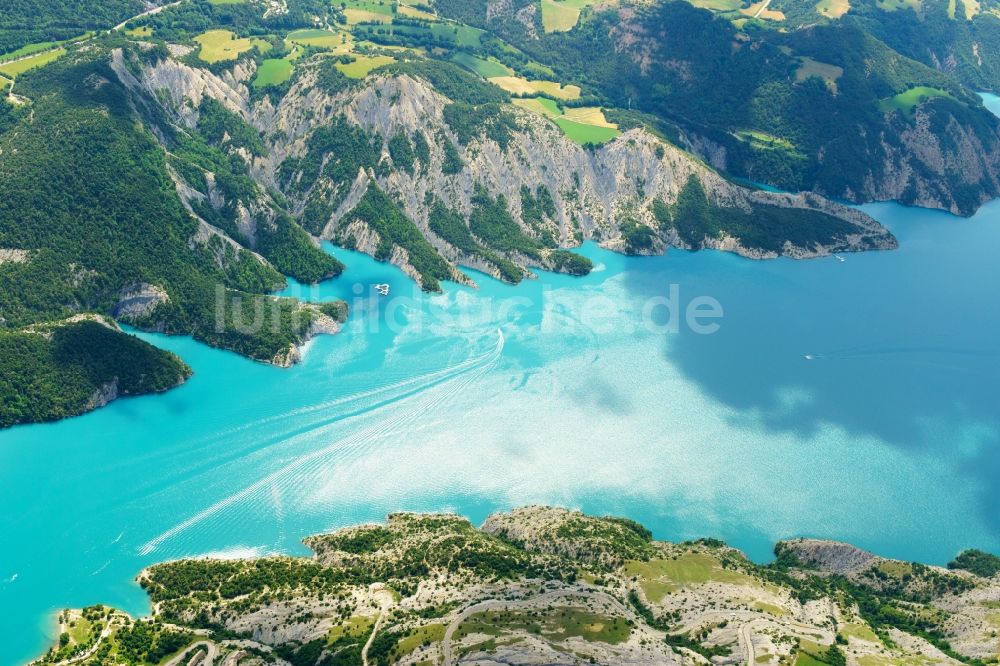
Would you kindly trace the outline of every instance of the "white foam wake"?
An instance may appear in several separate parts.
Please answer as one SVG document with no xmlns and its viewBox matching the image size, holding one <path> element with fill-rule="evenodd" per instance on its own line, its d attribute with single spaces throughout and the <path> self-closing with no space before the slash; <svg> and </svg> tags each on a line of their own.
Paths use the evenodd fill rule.
<svg viewBox="0 0 1000 666">
<path fill-rule="evenodd" d="M 431 374 L 435 376 L 433 383 L 420 382 L 419 386 L 390 402 L 380 401 L 363 412 L 369 415 L 391 405 L 393 411 L 375 421 L 372 425 L 322 448 L 295 458 L 280 468 L 242 489 L 216 502 L 143 544 L 138 550 L 140 555 L 149 555 L 169 540 L 226 509 L 266 495 L 272 498 L 294 487 L 300 487 L 304 480 L 355 451 L 396 431 L 457 395 L 464 388 L 491 370 L 498 362 L 502 354 L 505 341 L 502 331 L 497 329 L 498 339 L 494 349 L 484 355 Z M 323 428 L 343 417 L 338 417 L 299 433 L 297 438 Z M 364 393 L 374 396 L 387 391 L 389 386 Z M 394 389 L 415 380 L 408 380 L 390 386 Z"/>
</svg>

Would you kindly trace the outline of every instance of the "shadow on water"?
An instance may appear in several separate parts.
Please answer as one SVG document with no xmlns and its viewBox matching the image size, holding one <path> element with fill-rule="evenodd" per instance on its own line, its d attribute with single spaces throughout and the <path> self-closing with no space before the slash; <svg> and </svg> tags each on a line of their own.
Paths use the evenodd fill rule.
<svg viewBox="0 0 1000 666">
<path fill-rule="evenodd" d="M 675 283 L 691 295 L 710 295 L 725 307 L 720 331 L 712 335 L 698 335 L 683 329 L 665 342 L 664 355 L 710 396 L 740 411 L 756 428 L 799 434 L 805 442 L 825 428 L 838 427 L 847 435 L 842 445 L 850 447 L 869 437 L 955 471 L 979 488 L 981 518 L 991 532 L 1000 536 L 1000 514 L 994 489 L 1000 470 L 1000 305 L 995 286 L 1000 283 L 1000 202 L 992 202 L 969 221 L 941 213 L 881 203 L 864 208 L 899 236 L 902 248 L 894 252 L 849 255 L 842 262 L 832 258 L 809 261 L 780 260 L 757 262 L 719 253 L 672 252 L 662 262 L 663 271 L 628 273 L 630 289 L 644 295 L 662 295 L 668 284 Z"/>
</svg>

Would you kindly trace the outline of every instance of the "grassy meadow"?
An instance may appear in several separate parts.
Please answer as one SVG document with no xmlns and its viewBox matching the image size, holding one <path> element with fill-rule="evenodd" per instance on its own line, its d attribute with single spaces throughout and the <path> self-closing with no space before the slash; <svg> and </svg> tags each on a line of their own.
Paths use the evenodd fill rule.
<svg viewBox="0 0 1000 666">
<path fill-rule="evenodd" d="M 293 70 L 293 63 L 287 59 L 282 58 L 280 59 L 266 59 L 261 62 L 253 81 L 252 85 L 256 88 L 260 88 L 272 85 L 277 85 L 285 82 L 291 77 Z"/>
<path fill-rule="evenodd" d="M 597 0 L 541 0 L 542 23 L 545 32 L 564 32 L 573 29 L 577 24 L 583 9 L 595 4 Z"/>
<path fill-rule="evenodd" d="M 248 51 L 255 46 L 254 40 L 247 38 L 236 38 L 235 34 L 228 30 L 217 29 L 207 31 L 193 39 L 201 46 L 198 53 L 199 58 L 205 62 L 212 63 L 235 59 L 242 53 Z"/>
<path fill-rule="evenodd" d="M 616 128 L 586 124 L 568 119 L 565 117 L 560 117 L 553 120 L 572 141 L 581 144 L 600 144 L 605 143 L 619 136 L 622 133 Z"/>
<path fill-rule="evenodd" d="M 364 77 L 373 70 L 384 65 L 389 64 L 395 61 L 392 57 L 383 55 L 377 56 L 372 56 L 358 55 L 352 63 L 338 63 L 334 66 L 349 78 L 359 79 Z"/>
<path fill-rule="evenodd" d="M 505 65 L 494 59 L 483 59 L 464 52 L 458 52 L 450 59 L 454 62 L 461 65 L 487 79 L 498 77 L 504 77 L 513 76 L 514 72 Z"/>
<path fill-rule="evenodd" d="M 917 86 L 892 97 L 884 99 L 879 102 L 879 109 L 884 112 L 898 111 L 909 117 L 912 116 L 917 106 L 926 101 L 938 97 L 952 97 L 947 91 L 937 88 L 925 86 Z"/>
<path fill-rule="evenodd" d="M 46 65 L 64 55 L 67 51 L 62 47 L 58 47 L 16 60 L 0 63 L 0 74 L 8 78 L 12 79 L 21 74 L 32 69 Z"/>
</svg>

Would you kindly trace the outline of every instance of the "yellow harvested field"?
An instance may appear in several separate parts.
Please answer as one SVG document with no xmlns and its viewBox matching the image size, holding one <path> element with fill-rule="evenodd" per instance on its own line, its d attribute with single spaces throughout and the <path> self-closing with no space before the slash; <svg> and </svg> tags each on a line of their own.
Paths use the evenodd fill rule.
<svg viewBox="0 0 1000 666">
<path fill-rule="evenodd" d="M 407 5 L 400 4 L 397 8 L 398 15 L 406 17 L 432 21 L 437 20 L 437 17 L 433 14 L 427 12 Z"/>
<path fill-rule="evenodd" d="M 821 0 L 816 6 L 817 11 L 826 17 L 835 19 L 844 16 L 850 9 L 850 0 Z"/>
<path fill-rule="evenodd" d="M 252 40 L 248 38 L 237 39 L 232 31 L 224 30 L 209 30 L 193 39 L 201 45 L 198 56 L 205 62 L 214 63 L 237 58 L 240 54 L 253 48 L 254 44 Z"/>
<path fill-rule="evenodd" d="M 562 115 L 558 108 L 554 103 L 550 104 L 545 104 L 540 98 L 522 98 L 512 100 L 515 105 L 527 110 L 549 118 L 556 118 Z"/>
<path fill-rule="evenodd" d="M 296 44 L 326 49 L 336 55 L 350 53 L 353 47 L 353 36 L 347 31 L 334 31 L 314 29 L 295 30 L 286 36 L 287 41 Z"/>
<path fill-rule="evenodd" d="M 598 3 L 598 0 L 540 0 L 543 27 L 546 32 L 553 32 L 568 31 L 574 28 L 578 23 L 582 10 Z"/>
<path fill-rule="evenodd" d="M 348 8 L 343 11 L 348 25 L 353 25 L 365 22 L 371 22 L 390 23 L 392 19 L 391 15 L 353 8 Z"/>
<path fill-rule="evenodd" d="M 538 92 L 557 99 L 568 100 L 579 99 L 582 90 L 577 85 L 569 85 L 563 86 L 556 82 L 535 80 L 530 83 L 535 86 Z"/>
<path fill-rule="evenodd" d="M 338 63 L 335 65 L 346 77 L 359 79 L 363 78 L 375 68 L 394 62 L 394 58 L 387 56 L 368 56 L 360 55 L 356 57 L 354 62 L 348 63 Z"/>
<path fill-rule="evenodd" d="M 534 86 L 527 80 L 519 77 L 511 76 L 500 76 L 487 79 L 492 83 L 513 94 L 532 94 L 537 92 Z"/>
<path fill-rule="evenodd" d="M 545 32 L 555 32 L 571 30 L 575 26 L 578 21 L 580 13 L 579 9 L 570 6 L 565 2 L 557 0 L 541 0 L 542 21 Z"/>
<path fill-rule="evenodd" d="M 530 81 L 521 77 L 511 76 L 500 76 L 487 79 L 492 83 L 513 94 L 527 95 L 542 94 L 561 100 L 571 100 L 580 98 L 581 90 L 578 86 L 572 85 L 563 86 L 556 82 L 536 80 Z"/>
<path fill-rule="evenodd" d="M 601 107 L 580 107 L 576 108 L 565 108 L 564 117 L 569 120 L 580 123 L 590 125 L 617 129 L 617 125 L 609 122 L 606 118 Z"/>
</svg>

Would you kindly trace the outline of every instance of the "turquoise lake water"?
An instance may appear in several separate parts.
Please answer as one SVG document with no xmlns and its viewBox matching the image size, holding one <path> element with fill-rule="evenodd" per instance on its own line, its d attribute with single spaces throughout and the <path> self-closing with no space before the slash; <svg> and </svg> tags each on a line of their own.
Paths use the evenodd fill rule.
<svg viewBox="0 0 1000 666">
<path fill-rule="evenodd" d="M 889 556 L 941 563 L 970 545 L 1000 552 L 1000 341 L 1000 200 L 968 219 L 885 203 L 862 207 L 899 236 L 900 250 L 807 261 L 751 261 L 723 253 L 670 251 L 666 257 L 628 258 L 587 245 L 582 250 L 598 267 L 585 279 L 548 274 L 513 288 L 472 272 L 480 289 L 447 284 L 443 295 L 420 294 L 400 271 L 355 253 L 332 249 L 349 267 L 343 277 L 312 289 L 291 285 L 287 293 L 315 300 L 345 297 L 355 311 L 342 333 L 312 341 L 302 363 L 290 369 L 271 368 L 181 337 L 140 336 L 181 355 L 196 373 L 184 386 L 162 395 L 120 400 L 83 417 L 0 432 L 0 622 L 5 628 L 0 664 L 21 663 L 45 648 L 57 608 L 105 602 L 141 614 L 148 606 L 133 578 L 147 564 L 184 556 L 306 552 L 298 541 L 307 534 L 377 519 L 394 510 L 457 511 L 479 523 L 490 512 L 530 503 L 550 503 L 637 518 L 666 540 L 716 535 L 764 560 L 776 539 L 801 535 L 844 539 Z M 672 284 L 681 313 L 698 297 L 713 297 L 723 311 L 716 334 L 696 334 L 682 321 L 676 333 L 663 328 Z M 390 283 L 390 298 L 371 294 L 376 282 Z"/>
</svg>

